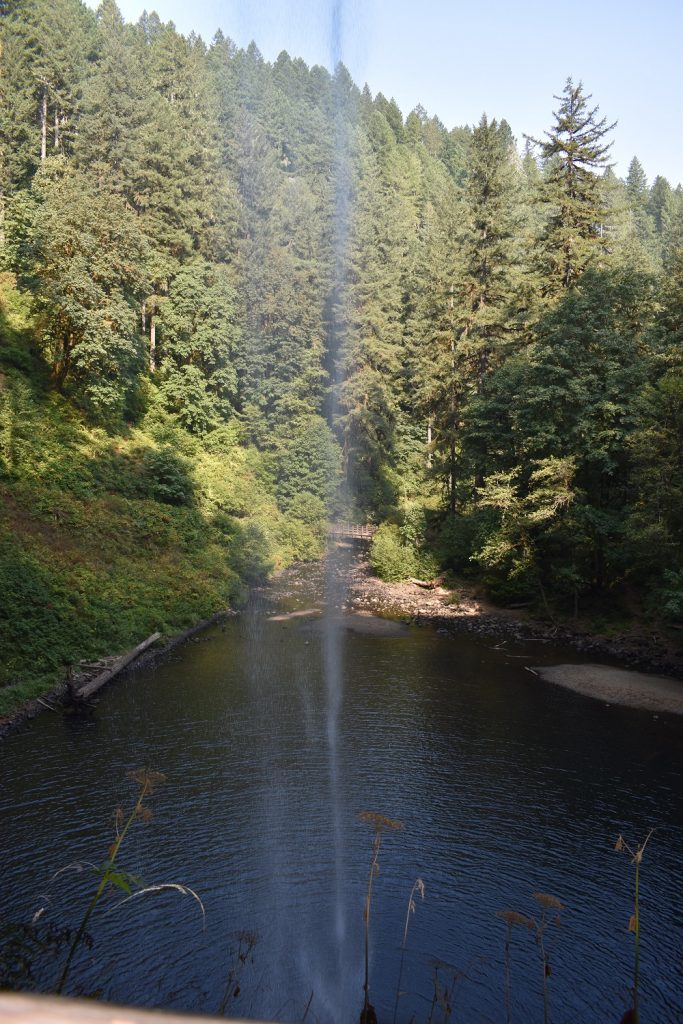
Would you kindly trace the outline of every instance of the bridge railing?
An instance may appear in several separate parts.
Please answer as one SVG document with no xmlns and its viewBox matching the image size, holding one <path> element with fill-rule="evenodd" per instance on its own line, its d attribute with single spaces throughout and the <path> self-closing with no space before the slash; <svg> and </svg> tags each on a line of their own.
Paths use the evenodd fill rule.
<svg viewBox="0 0 683 1024">
<path fill-rule="evenodd" d="M 328 524 L 328 536 L 333 538 L 348 539 L 370 540 L 377 528 L 369 525 L 363 525 L 346 522 L 334 522 Z"/>
<path fill-rule="evenodd" d="M 85 1000 L 31 994 L 9 993 L 0 992 L 0 1020 L 5 1024 L 209 1024 L 213 1021 L 221 1021 L 226 1024 L 226 1019 L 167 1011 L 152 1011 L 129 1007 L 120 1007 L 99 1003 L 91 999 Z M 234 1018 L 232 1024 L 238 1024 Z"/>
</svg>

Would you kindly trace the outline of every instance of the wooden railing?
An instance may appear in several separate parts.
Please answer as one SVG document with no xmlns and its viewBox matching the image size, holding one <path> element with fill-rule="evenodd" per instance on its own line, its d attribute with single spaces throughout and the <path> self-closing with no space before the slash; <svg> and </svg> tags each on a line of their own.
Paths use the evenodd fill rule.
<svg viewBox="0 0 683 1024">
<path fill-rule="evenodd" d="M 328 524 L 328 536 L 340 539 L 349 539 L 370 540 L 376 530 L 376 526 L 362 525 L 345 522 L 335 522 Z"/>
<path fill-rule="evenodd" d="M 0 992 L 0 1021 L 4 1024 L 191 1024 L 208 1024 L 213 1020 L 221 1020 L 226 1024 L 226 1019 L 182 1014 L 176 1012 L 154 1011 L 108 1005 L 91 1000 L 75 1000 L 67 998 Z"/>
</svg>

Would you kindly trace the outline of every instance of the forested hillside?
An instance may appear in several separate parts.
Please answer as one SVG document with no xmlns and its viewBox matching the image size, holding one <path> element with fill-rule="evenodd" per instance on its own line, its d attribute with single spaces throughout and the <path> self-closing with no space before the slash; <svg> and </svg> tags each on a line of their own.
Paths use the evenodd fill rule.
<svg viewBox="0 0 683 1024">
<path fill-rule="evenodd" d="M 176 625 L 217 607 L 266 566 L 320 553 L 327 516 L 340 514 L 384 524 L 376 539 L 375 563 L 388 575 L 446 570 L 480 576 L 497 600 L 535 600 L 548 611 L 572 613 L 604 595 L 673 619 L 683 614 L 683 358 L 683 191 L 659 176 L 650 184 L 635 156 L 623 181 L 608 166 L 612 126 L 580 83 L 561 80 L 545 138 L 515 140 L 502 115 L 449 131 L 419 106 L 405 117 L 394 101 L 358 88 L 341 64 L 333 74 L 283 53 L 269 65 L 253 44 L 243 51 L 219 33 L 209 45 L 148 14 L 137 25 L 125 24 L 113 0 L 104 0 L 96 15 L 77 0 L 13 0 L 0 5 L 2 60 L 0 86 L 0 494 L 2 498 L 0 642 L 16 652 L 5 663 L 5 684 L 29 677 L 17 644 L 38 645 L 40 673 L 55 671 L 77 654 L 128 642 L 157 622 Z"/>
</svg>

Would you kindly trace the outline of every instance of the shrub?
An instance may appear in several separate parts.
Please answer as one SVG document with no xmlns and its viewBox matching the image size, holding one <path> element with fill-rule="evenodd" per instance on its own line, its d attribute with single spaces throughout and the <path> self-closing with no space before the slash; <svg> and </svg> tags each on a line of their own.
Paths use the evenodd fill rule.
<svg viewBox="0 0 683 1024">
<path fill-rule="evenodd" d="M 683 621 L 683 570 L 665 570 L 664 575 L 664 584 L 657 595 L 661 602 L 661 610 L 668 620 Z"/>
<path fill-rule="evenodd" d="M 476 545 L 477 533 L 477 525 L 473 518 L 455 514 L 450 514 L 441 521 L 434 547 L 439 564 L 444 568 L 456 572 L 465 572 L 473 570 L 472 555 Z"/>
<path fill-rule="evenodd" d="M 307 492 L 303 492 L 293 496 L 285 505 L 288 515 L 319 531 L 323 530 L 327 517 L 327 511 L 325 503 L 318 495 Z"/>
<path fill-rule="evenodd" d="M 395 582 L 417 574 L 419 570 L 419 563 L 417 553 L 412 545 L 402 544 L 399 527 L 393 524 L 382 524 L 374 535 L 370 552 L 370 559 L 373 569 L 380 578 L 386 581 Z"/>
<path fill-rule="evenodd" d="M 239 527 L 235 534 L 235 540 L 230 552 L 228 561 L 231 569 L 249 585 L 258 584 L 265 579 L 272 568 L 270 546 L 263 530 L 258 524 L 251 522 Z"/>
<path fill-rule="evenodd" d="M 193 502 L 194 490 L 186 462 L 170 448 L 150 449 L 145 450 L 142 461 L 147 493 L 149 497 L 166 504 L 177 505 L 189 505 Z"/>
</svg>

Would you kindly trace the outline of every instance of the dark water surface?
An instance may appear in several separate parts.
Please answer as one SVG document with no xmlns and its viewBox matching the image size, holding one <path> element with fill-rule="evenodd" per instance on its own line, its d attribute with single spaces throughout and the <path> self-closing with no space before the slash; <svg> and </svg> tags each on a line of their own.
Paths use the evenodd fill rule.
<svg viewBox="0 0 683 1024">
<path fill-rule="evenodd" d="M 434 995 L 435 960 L 457 969 L 451 1021 L 505 1021 L 503 955 L 505 925 L 494 915 L 504 908 L 537 915 L 532 892 L 554 893 L 566 906 L 561 927 L 549 930 L 551 1020 L 617 1023 L 628 1003 L 634 937 L 626 932 L 632 907 L 634 868 L 613 846 L 619 831 L 633 844 L 656 826 L 642 864 L 642 1021 L 661 1023 L 682 1021 L 683 884 L 682 718 L 604 705 L 535 679 L 523 665 L 581 660 L 576 654 L 536 643 L 494 650 L 495 640 L 442 637 L 413 627 L 374 634 L 364 628 L 342 631 L 344 695 L 338 736 L 340 807 L 332 806 L 321 625 L 316 619 L 267 620 L 271 611 L 310 607 L 316 596 L 304 575 L 275 608 L 263 595 L 249 612 L 189 643 L 158 668 L 141 670 L 109 687 L 90 721 L 46 715 L 0 745 L 0 897 L 3 913 L 25 921 L 39 905 L 57 924 L 77 924 L 97 879 L 70 869 L 49 883 L 56 870 L 79 861 L 102 862 L 113 836 L 112 808 L 135 796 L 125 772 L 144 765 L 166 772 L 168 782 L 153 796 L 154 820 L 135 825 L 120 854 L 120 864 L 149 882 L 180 882 L 197 890 L 206 909 L 206 927 L 192 898 L 169 894 L 149 895 L 117 908 L 118 897 L 102 904 L 92 920 L 93 949 L 79 952 L 68 988 L 73 992 L 100 993 L 109 1000 L 217 1013 L 231 972 L 240 992 L 226 1004 L 232 1015 L 301 1020 L 312 995 L 307 1021 L 356 1021 L 362 1005 L 363 904 L 373 831 L 357 815 L 367 809 L 404 821 L 405 830 L 384 835 L 371 913 L 370 994 L 381 1023 L 392 1020 L 409 890 L 420 876 L 427 891 L 411 919 L 397 1021 L 428 1021 Z M 540 954 L 530 934 L 519 929 L 513 939 L 511 971 L 513 1021 L 543 1020 Z M 39 982 L 47 988 L 59 974 L 60 958 L 35 964 Z M 258 934 L 250 959 L 242 965 L 237 954 L 240 930 Z M 335 849 L 335 813 L 342 824 L 342 849 Z M 440 965 L 437 979 L 451 985 L 452 971 Z M 432 1021 L 445 1019 L 437 1005 Z"/>
</svg>

